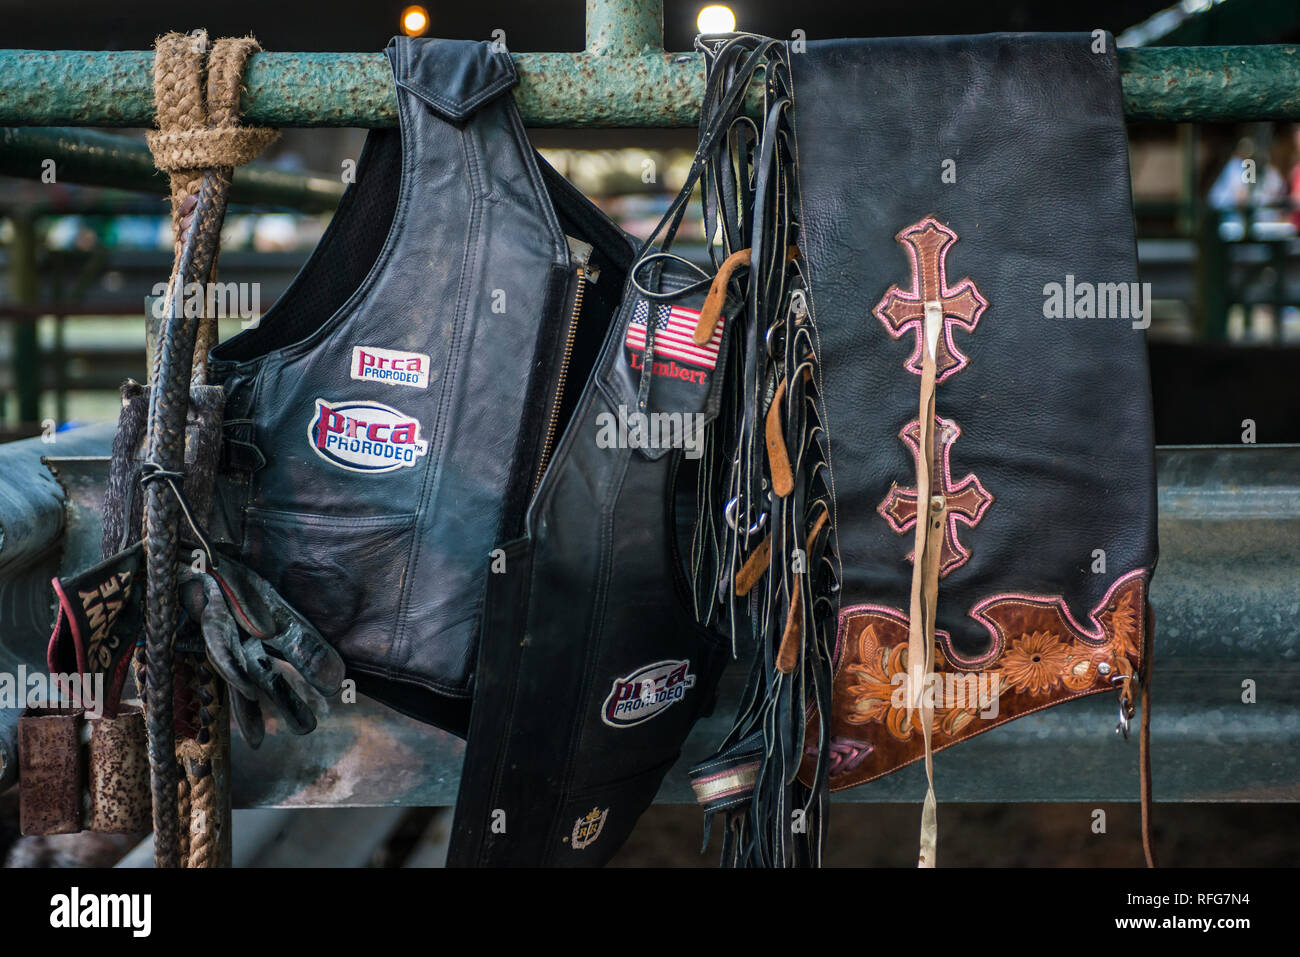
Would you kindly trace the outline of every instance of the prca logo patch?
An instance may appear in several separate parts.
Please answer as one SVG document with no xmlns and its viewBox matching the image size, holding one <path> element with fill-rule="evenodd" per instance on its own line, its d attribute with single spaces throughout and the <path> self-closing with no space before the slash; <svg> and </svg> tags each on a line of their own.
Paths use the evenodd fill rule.
<svg viewBox="0 0 1300 957">
<path fill-rule="evenodd" d="M 429 382 L 430 358 L 427 354 L 409 352 L 366 346 L 354 346 L 352 354 L 350 375 L 352 379 L 394 385 L 401 385 L 427 390 Z"/>
<path fill-rule="evenodd" d="M 643 667 L 624 677 L 615 679 L 610 693 L 604 702 L 601 718 L 605 724 L 618 728 L 634 726 L 652 718 L 683 699 L 687 690 L 695 684 L 696 676 L 690 672 L 690 660 L 664 660 Z"/>
<path fill-rule="evenodd" d="M 388 472 L 415 465 L 427 452 L 427 443 L 420 438 L 420 425 L 417 420 L 394 408 L 373 401 L 359 400 L 333 403 L 318 397 L 315 401 L 315 411 L 308 427 L 308 437 L 314 451 L 321 457 L 337 467 L 352 471 L 372 473 Z"/>
</svg>

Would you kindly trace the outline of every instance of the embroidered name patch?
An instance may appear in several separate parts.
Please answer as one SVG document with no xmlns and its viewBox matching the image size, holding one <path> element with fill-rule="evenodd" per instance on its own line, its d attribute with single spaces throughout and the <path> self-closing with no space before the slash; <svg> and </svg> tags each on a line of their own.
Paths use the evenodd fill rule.
<svg viewBox="0 0 1300 957">
<path fill-rule="evenodd" d="M 352 471 L 373 473 L 394 471 L 401 468 L 414 466 L 427 452 L 427 442 L 420 439 L 420 425 L 417 420 L 392 407 L 371 401 L 346 401 L 334 403 L 317 397 L 314 414 L 308 426 L 308 437 L 314 451 L 321 457 L 337 467 Z"/>
<path fill-rule="evenodd" d="M 618 728 L 634 726 L 650 719 L 684 698 L 686 691 L 695 684 L 696 676 L 691 673 L 689 660 L 663 660 L 643 667 L 624 677 L 615 679 L 610 693 L 604 702 L 601 715 L 603 723 Z"/>
<path fill-rule="evenodd" d="M 428 389 L 429 379 L 430 357 L 425 354 L 407 352 L 367 346 L 357 346 L 353 348 L 350 375 L 352 379 L 394 385 L 402 385 L 422 389 Z"/>
<path fill-rule="evenodd" d="M 644 364 L 647 333 L 653 321 L 654 333 L 652 374 L 702 385 L 707 385 L 709 372 L 715 368 L 722 341 L 725 319 L 719 319 L 710 340 L 700 346 L 693 340 L 701 314 L 699 310 L 663 303 L 652 304 L 641 298 L 634 308 L 625 339 L 629 363 L 633 369 L 640 370 Z"/>
</svg>

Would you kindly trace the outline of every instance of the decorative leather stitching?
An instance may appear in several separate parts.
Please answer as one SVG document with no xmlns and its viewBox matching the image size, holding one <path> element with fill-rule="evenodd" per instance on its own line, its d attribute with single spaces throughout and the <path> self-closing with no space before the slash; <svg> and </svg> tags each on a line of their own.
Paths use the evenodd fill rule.
<svg viewBox="0 0 1300 957">
<path fill-rule="evenodd" d="M 958 521 L 972 528 L 980 522 L 995 499 L 985 488 L 974 473 L 969 474 L 956 484 L 952 484 L 950 458 L 952 446 L 962 434 L 960 426 L 954 421 L 936 415 L 942 449 L 940 479 L 942 485 L 936 490 L 932 485 L 932 492 L 944 495 L 948 501 L 949 512 L 943 550 L 949 553 L 940 566 L 940 578 L 944 577 L 970 560 L 971 552 L 959 541 L 957 525 Z M 910 497 L 915 507 L 916 489 L 904 487 L 895 482 L 876 510 L 900 536 L 915 526 L 916 512 L 900 522 L 896 513 L 900 501 L 906 501 Z M 919 431 L 919 420 L 912 420 L 899 431 L 898 437 L 910 447 L 915 461 L 920 461 L 920 445 L 914 432 Z M 960 509 L 960 500 L 973 489 L 978 503 L 972 515 Z M 914 554 L 909 552 L 907 560 L 914 560 Z M 954 501 L 959 503 L 959 508 L 953 508 Z"/>
<path fill-rule="evenodd" d="M 1076 621 L 1062 596 L 1038 596 L 1019 593 L 1004 593 L 984 599 L 973 606 L 968 614 L 987 628 L 995 642 L 987 654 L 975 659 L 964 659 L 952 648 L 950 639 L 945 635 L 944 651 L 955 661 L 967 667 L 977 667 L 995 659 L 1002 654 L 1005 637 L 999 627 L 987 618 L 985 612 L 993 605 L 1002 603 L 1024 607 L 1055 607 L 1078 638 L 1092 645 L 1103 645 L 1107 640 L 1104 627 L 1098 620 L 1099 615 L 1106 611 L 1118 589 L 1136 577 L 1146 578 L 1146 569 L 1136 569 L 1116 579 L 1089 616 L 1092 627 L 1088 629 Z M 1140 590 L 1141 597 L 1145 598 L 1145 582 Z"/>
<path fill-rule="evenodd" d="M 970 359 L 957 348 L 953 338 L 953 326 L 960 326 L 968 332 L 974 331 L 988 303 L 970 278 L 966 276 L 950 289 L 946 276 L 946 260 L 949 249 L 958 239 L 958 235 L 931 215 L 900 231 L 894 237 L 906 250 L 911 262 L 912 287 L 909 291 L 892 284 L 872 312 L 892 338 L 899 339 L 910 330 L 916 336 L 914 353 L 903 365 L 909 371 L 920 376 L 924 346 L 924 307 L 926 301 L 938 300 L 943 306 L 941 347 L 937 356 L 936 385 L 965 368 Z M 932 259 L 922 260 L 922 247 L 930 247 L 939 242 Z M 934 232 L 941 234 L 941 239 L 934 238 Z"/>
<path fill-rule="evenodd" d="M 942 742 L 933 745 L 934 752 L 1007 722 L 1075 698 L 1110 690 L 1106 675 L 1133 675 L 1144 659 L 1146 582 L 1148 569 L 1135 569 L 1117 578 L 1090 615 L 1091 627 L 1083 627 L 1071 616 L 1063 598 L 1010 593 L 991 596 L 972 607 L 971 617 L 985 625 L 995 639 L 990 653 L 974 659 L 963 659 L 955 653 L 948 633 L 935 632 L 943 654 L 935 674 L 966 675 L 993 662 L 1000 677 L 997 695 L 1005 703 L 996 715 L 984 717 L 985 701 L 936 709 Z M 882 698 L 897 675 L 904 673 L 901 659 L 908 619 L 899 609 L 877 604 L 863 604 L 844 609 L 839 617 L 833 685 L 832 736 L 845 737 L 844 722 L 856 729 L 849 735 L 876 747 L 874 758 L 869 755 L 829 783 L 832 791 L 857 786 L 923 758 L 911 719 L 903 719 L 891 698 Z M 851 621 L 866 614 L 890 620 L 898 632 L 891 637 L 854 635 L 857 640 L 869 640 L 871 651 L 845 649 Z M 993 613 L 1010 608 L 1060 616 L 1049 626 L 1032 618 L 1014 624 L 1019 631 L 1010 631 Z M 861 713 L 861 721 L 848 721 L 843 710 L 851 701 L 875 702 Z M 807 782 L 814 761 L 806 757 L 800 776 Z M 859 764 L 873 772 L 864 777 L 852 773 Z M 808 722 L 817 720 L 814 707 L 807 712 Z"/>
</svg>

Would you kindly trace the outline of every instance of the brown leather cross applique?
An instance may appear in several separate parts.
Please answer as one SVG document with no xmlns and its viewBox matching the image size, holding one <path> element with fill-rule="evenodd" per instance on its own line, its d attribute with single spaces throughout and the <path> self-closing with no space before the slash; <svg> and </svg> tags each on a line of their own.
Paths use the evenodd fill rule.
<svg viewBox="0 0 1300 957">
<path fill-rule="evenodd" d="M 924 339 L 924 318 L 927 303 L 938 303 L 942 314 L 942 328 L 937 338 L 935 355 L 936 382 L 941 382 L 964 367 L 970 359 L 958 350 L 952 338 L 952 328 L 955 324 L 972 333 L 988 303 L 970 278 L 964 278 L 951 288 L 947 284 L 945 266 L 948 248 L 958 240 L 957 234 L 930 216 L 896 234 L 895 239 L 906 248 L 912 262 L 912 285 L 910 291 L 892 285 L 872 311 L 893 338 L 900 339 L 909 330 L 915 333 L 916 345 L 913 354 L 904 364 L 908 370 L 920 376 L 922 370 Z"/>
<path fill-rule="evenodd" d="M 974 474 L 969 474 L 955 485 L 952 481 L 949 460 L 951 446 L 961 434 L 961 429 L 954 421 L 935 416 L 936 451 L 931 489 L 932 494 L 945 496 L 948 513 L 948 519 L 940 554 L 940 578 L 969 561 L 970 553 L 957 538 L 957 522 L 972 526 L 979 523 L 993 499 Z M 901 488 L 896 481 L 878 508 L 879 512 L 897 533 L 902 534 L 915 526 L 917 502 L 916 488 Z M 898 435 L 910 448 L 914 457 L 919 459 L 919 420 L 912 420 Z M 914 554 L 909 554 L 908 559 L 914 561 Z"/>
</svg>

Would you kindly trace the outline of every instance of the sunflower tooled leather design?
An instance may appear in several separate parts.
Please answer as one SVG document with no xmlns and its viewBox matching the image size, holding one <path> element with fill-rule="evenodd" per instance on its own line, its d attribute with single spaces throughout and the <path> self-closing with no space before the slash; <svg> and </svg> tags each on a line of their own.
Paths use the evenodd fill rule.
<svg viewBox="0 0 1300 957">
<path fill-rule="evenodd" d="M 936 751 L 1018 717 L 1070 699 L 1112 690 L 1117 676 L 1132 676 L 1141 664 L 1147 573 L 1135 570 L 1117 580 L 1085 626 L 1075 620 L 1060 597 L 1001 595 L 979 603 L 970 613 L 989 630 L 992 641 L 989 655 L 973 660 L 960 659 L 946 633 L 939 632 L 933 693 L 935 697 L 933 733 Z M 880 777 L 923 757 L 923 741 L 915 722 L 918 713 L 908 713 L 904 689 L 907 671 L 908 617 L 900 610 L 879 604 L 847 608 L 841 612 L 833 695 L 830 788 L 837 791 Z M 811 743 L 800 771 L 800 780 L 811 781 L 817 748 Z M 809 714 L 806 742 L 815 742 L 816 713 Z"/>
</svg>

